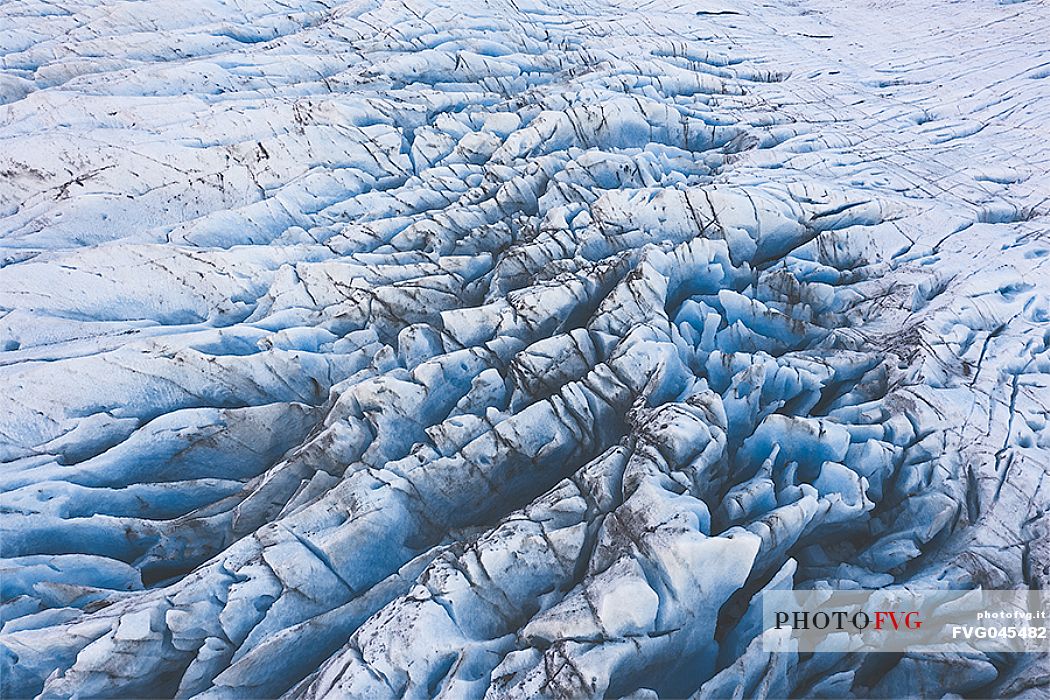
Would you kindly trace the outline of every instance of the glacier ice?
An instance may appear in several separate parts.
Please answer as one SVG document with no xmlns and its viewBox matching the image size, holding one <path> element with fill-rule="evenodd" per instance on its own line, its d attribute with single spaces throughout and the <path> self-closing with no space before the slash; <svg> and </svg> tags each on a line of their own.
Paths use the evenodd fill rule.
<svg viewBox="0 0 1050 700">
<path fill-rule="evenodd" d="M 1050 587 L 1050 244 L 1046 243 L 1048 150 L 1040 128 L 1050 117 L 1049 46 L 1034 28 L 1050 22 L 1046 5 L 983 0 L 863 7 L 823 0 L 790 3 L 555 0 L 280 2 L 44 0 L 0 5 L 0 553 L 0 675 L 3 697 L 396 698 L 1047 697 L 1047 656 L 979 653 L 886 655 L 770 653 L 761 646 L 760 592 L 776 588 Z"/>
</svg>

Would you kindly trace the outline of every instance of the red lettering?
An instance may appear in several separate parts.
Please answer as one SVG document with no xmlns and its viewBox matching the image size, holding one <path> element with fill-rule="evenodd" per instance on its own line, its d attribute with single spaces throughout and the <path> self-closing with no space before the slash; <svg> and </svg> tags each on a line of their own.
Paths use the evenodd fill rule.
<svg viewBox="0 0 1050 700">
<path fill-rule="evenodd" d="M 905 622 L 906 626 L 910 629 L 920 629 L 922 625 L 921 621 L 917 619 L 913 621 L 913 616 L 917 618 L 918 614 L 918 611 L 910 611 L 905 617 Z"/>
<path fill-rule="evenodd" d="M 899 630 L 899 624 L 894 611 L 876 611 L 875 616 L 876 620 L 875 625 L 875 629 L 881 631 L 882 629 L 882 623 L 887 616 L 894 630 Z"/>
</svg>

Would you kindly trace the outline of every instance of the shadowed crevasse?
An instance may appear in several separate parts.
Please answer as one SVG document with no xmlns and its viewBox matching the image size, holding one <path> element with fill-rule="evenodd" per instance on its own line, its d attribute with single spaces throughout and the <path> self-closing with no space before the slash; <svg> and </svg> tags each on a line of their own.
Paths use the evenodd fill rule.
<svg viewBox="0 0 1050 700">
<path fill-rule="evenodd" d="M 924 121 L 887 99 L 889 115 L 814 127 L 814 69 L 799 76 L 777 67 L 776 50 L 810 70 L 828 60 L 771 33 L 756 8 L 493 2 L 467 8 L 458 3 L 253 4 L 250 11 L 164 2 L 63 11 L 50 27 L 23 16 L 0 61 L 5 110 L 0 327 L 1 675 L 4 697 L 698 697 L 1021 695 L 1046 691 L 1045 659 L 977 653 L 944 657 L 766 654 L 757 638 L 760 591 L 776 587 L 1043 587 L 1047 582 L 1046 408 L 1038 397 L 1050 364 L 1045 260 L 1024 186 L 966 203 L 895 186 L 920 166 L 883 156 L 884 141 L 906 131 L 940 168 L 935 144 L 981 137 L 946 118 Z M 996 277 L 971 275 L 978 253 L 1005 240 Z M 1013 185 L 1010 174 L 986 169 L 965 186 Z"/>
</svg>

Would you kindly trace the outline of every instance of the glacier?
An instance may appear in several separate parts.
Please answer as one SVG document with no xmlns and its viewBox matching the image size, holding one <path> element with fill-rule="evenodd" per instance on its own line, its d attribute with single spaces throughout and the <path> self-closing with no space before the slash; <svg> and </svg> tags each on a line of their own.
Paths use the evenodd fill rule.
<svg viewBox="0 0 1050 700">
<path fill-rule="evenodd" d="M 933 698 L 1050 696 L 1050 655 L 979 653 L 770 653 L 761 645 L 760 595 L 776 588 L 1050 588 L 1050 100 L 1050 6 L 1040 2 L 759 0 L 303 0 L 16 1 L 0 4 L 0 694 L 5 698 Z"/>
</svg>

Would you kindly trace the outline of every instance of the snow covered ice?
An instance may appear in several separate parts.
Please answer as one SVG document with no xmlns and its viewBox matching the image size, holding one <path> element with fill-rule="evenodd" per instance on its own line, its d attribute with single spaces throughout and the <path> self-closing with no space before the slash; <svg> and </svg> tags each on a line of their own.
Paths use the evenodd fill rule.
<svg viewBox="0 0 1050 700">
<path fill-rule="evenodd" d="M 765 653 L 755 612 L 764 588 L 1048 588 L 1050 577 L 1050 5 L 1031 1 L 805 0 L 375 0 L 231 3 L 220 0 L 15 0 L 0 4 L 0 690 L 4 698 L 511 698 L 1050 697 L 1050 666 L 1045 655 Z"/>
</svg>

